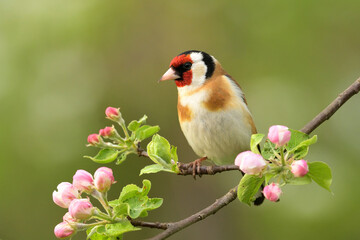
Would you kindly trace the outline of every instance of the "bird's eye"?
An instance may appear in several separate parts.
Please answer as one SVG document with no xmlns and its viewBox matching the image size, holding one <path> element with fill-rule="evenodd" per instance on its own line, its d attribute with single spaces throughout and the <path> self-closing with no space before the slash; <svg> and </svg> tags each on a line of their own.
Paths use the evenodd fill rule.
<svg viewBox="0 0 360 240">
<path fill-rule="evenodd" d="M 184 63 L 183 67 L 187 70 L 190 70 L 192 65 L 192 63 L 191 62 L 188 62 Z"/>
</svg>

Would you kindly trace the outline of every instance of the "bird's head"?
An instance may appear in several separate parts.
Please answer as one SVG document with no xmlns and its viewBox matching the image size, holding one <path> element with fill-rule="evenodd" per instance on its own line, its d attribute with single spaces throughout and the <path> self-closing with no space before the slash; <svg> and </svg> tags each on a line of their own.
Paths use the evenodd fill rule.
<svg viewBox="0 0 360 240">
<path fill-rule="evenodd" d="M 160 81 L 174 80 L 178 88 L 186 88 L 189 90 L 193 90 L 203 85 L 207 79 L 213 75 L 215 69 L 215 65 L 216 59 L 210 55 L 201 51 L 191 50 L 182 53 L 171 60 L 170 67 L 165 74 L 161 77 Z"/>
</svg>

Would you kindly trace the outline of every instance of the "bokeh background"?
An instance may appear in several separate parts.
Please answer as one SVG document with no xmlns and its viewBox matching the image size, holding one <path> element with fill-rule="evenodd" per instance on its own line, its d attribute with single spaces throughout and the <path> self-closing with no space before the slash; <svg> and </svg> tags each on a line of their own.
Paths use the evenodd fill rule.
<svg viewBox="0 0 360 240">
<path fill-rule="evenodd" d="M 298 130 L 312 118 L 360 75 L 360 2 L 355 0 L 338 1 L 334 0 L 302 1 L 277 0 L 269 1 L 189 0 L 175 1 L 101 1 L 39 0 L 35 1 L 1 0 L 0 5 L 0 162 L 0 240 L 35 239 L 54 239 L 53 228 L 61 220 L 65 210 L 58 207 L 52 202 L 51 194 L 59 182 L 71 180 L 77 168 L 93 172 L 100 166 L 81 156 L 95 154 L 95 149 L 85 147 L 87 135 L 111 123 L 103 117 L 106 106 L 121 107 L 123 116 L 129 121 L 146 114 L 150 117 L 148 123 L 161 125 L 160 133 L 177 146 L 180 159 L 185 163 L 197 157 L 188 145 L 178 125 L 176 105 L 177 93 L 175 85 L 169 81 L 158 85 L 157 81 L 166 70 L 171 59 L 180 52 L 191 49 L 203 50 L 215 56 L 244 89 L 259 132 L 266 133 L 270 125 L 283 124 Z M 338 111 L 331 120 L 325 123 L 315 131 L 319 138 L 319 143 L 313 146 L 307 159 L 311 161 L 326 161 L 333 170 L 333 195 L 314 184 L 296 187 L 286 187 L 280 203 L 267 202 L 260 207 L 249 207 L 236 201 L 213 216 L 174 235 L 171 239 L 359 239 L 360 233 L 359 142 L 360 96 L 355 96 Z M 139 177 L 139 170 L 151 162 L 147 159 L 131 156 L 123 165 L 108 164 L 114 171 L 117 181 L 110 193 L 110 198 L 116 198 L 124 185 L 131 183 L 140 185 L 143 178 L 151 179 L 153 186 L 149 196 L 164 198 L 164 205 L 144 219 L 150 221 L 177 221 L 207 206 L 238 183 L 240 174 L 232 172 L 203 177 L 195 181 L 190 177 L 183 177 L 164 173 Z M 156 235 L 160 231 L 144 229 L 135 233 L 126 234 L 124 239 L 142 239 Z M 86 239 L 82 233 L 73 239 Z"/>
</svg>

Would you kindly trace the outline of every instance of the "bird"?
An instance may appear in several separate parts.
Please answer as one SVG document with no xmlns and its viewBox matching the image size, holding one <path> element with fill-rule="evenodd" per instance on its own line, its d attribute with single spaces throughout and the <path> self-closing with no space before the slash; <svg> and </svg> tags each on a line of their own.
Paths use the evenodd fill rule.
<svg viewBox="0 0 360 240">
<path fill-rule="evenodd" d="M 179 123 L 184 134 L 189 144 L 202 161 L 206 159 L 217 165 L 221 165 L 233 163 L 236 156 L 241 152 L 250 149 L 250 143 L 251 135 L 257 133 L 253 118 L 249 110 L 245 96 L 239 84 L 224 70 L 219 61 L 209 54 L 202 51 L 195 50 L 191 50 L 181 53 L 173 58 L 170 63 L 170 67 L 161 78 L 160 81 L 174 80 L 178 91 L 178 102 L 177 106 Z"/>
<path fill-rule="evenodd" d="M 179 54 L 171 60 L 169 68 L 159 80 L 161 82 L 170 80 L 174 80 L 178 91 L 178 98 L 177 109 L 180 126 L 189 144 L 194 151 L 200 158 L 192 162 L 193 174 L 195 178 L 197 172 L 200 172 L 201 161 L 208 160 L 217 165 L 222 165 L 233 164 L 236 157 L 239 153 L 250 149 L 250 145 L 251 135 L 257 133 L 257 130 L 243 91 L 239 84 L 225 71 L 219 61 L 214 57 L 203 51 L 194 50 L 190 50 Z M 264 198 L 261 196 L 255 199 L 255 205 L 260 205 Z"/>
</svg>

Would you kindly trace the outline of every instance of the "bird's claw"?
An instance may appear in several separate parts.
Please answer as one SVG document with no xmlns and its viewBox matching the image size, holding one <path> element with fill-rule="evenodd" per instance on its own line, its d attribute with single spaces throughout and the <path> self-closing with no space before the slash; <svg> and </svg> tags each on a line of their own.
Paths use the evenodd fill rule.
<svg viewBox="0 0 360 240">
<path fill-rule="evenodd" d="M 192 167 L 192 175 L 196 181 L 196 175 L 200 176 L 199 177 L 203 176 L 201 174 L 200 168 L 201 166 L 201 162 L 207 159 L 207 157 L 204 157 L 200 158 L 188 164 Z"/>
</svg>

